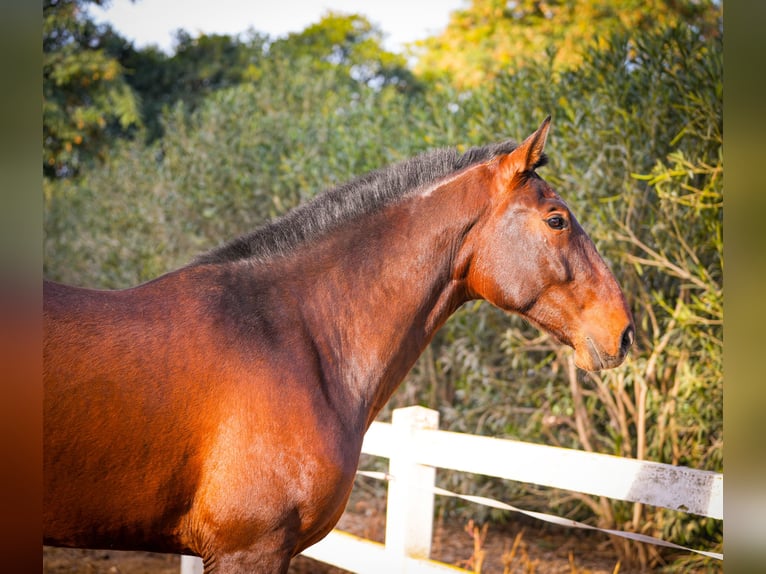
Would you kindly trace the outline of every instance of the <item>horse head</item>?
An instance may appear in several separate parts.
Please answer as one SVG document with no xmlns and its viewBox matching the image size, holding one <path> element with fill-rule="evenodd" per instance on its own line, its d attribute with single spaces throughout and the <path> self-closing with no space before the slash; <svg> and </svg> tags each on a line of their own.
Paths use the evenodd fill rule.
<svg viewBox="0 0 766 574">
<path fill-rule="evenodd" d="M 549 116 L 539 128 L 512 152 L 487 163 L 489 200 L 487 214 L 472 230 L 471 252 L 466 278 L 470 296 L 484 299 L 504 310 L 520 315 L 574 349 L 576 366 L 592 371 L 619 366 L 634 340 L 633 320 L 624 296 L 617 282 L 591 240 L 564 201 L 535 171 L 546 162 L 544 147 L 550 124 Z"/>
</svg>

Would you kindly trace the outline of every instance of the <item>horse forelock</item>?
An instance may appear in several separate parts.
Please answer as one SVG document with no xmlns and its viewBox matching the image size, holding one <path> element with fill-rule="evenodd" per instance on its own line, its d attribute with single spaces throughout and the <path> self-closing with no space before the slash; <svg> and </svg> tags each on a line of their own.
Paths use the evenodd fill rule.
<svg viewBox="0 0 766 574">
<path fill-rule="evenodd" d="M 237 238 L 196 258 L 191 264 L 215 264 L 249 259 L 264 260 L 284 254 L 358 217 L 378 211 L 384 207 L 410 195 L 423 187 L 468 168 L 512 152 L 518 145 L 513 139 L 480 147 L 473 147 L 462 153 L 453 148 L 445 148 L 429 151 L 404 161 L 365 174 L 319 194 L 312 199 L 294 208 L 282 216 L 267 222 L 250 233 Z"/>
</svg>

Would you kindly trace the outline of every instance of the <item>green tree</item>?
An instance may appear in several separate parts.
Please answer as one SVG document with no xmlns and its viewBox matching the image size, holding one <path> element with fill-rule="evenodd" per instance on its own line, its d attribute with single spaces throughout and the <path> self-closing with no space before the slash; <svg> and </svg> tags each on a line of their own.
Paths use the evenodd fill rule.
<svg viewBox="0 0 766 574">
<path fill-rule="evenodd" d="M 76 175 L 85 163 L 95 158 L 103 159 L 113 137 L 141 124 L 136 98 L 125 80 L 121 64 L 103 48 L 105 40 L 113 41 L 114 34 L 108 26 L 98 26 L 86 15 L 85 6 L 89 1 L 100 5 L 103 0 L 44 0 L 43 7 L 43 170 L 47 177 Z"/>
<path fill-rule="evenodd" d="M 289 62 L 307 61 L 307 65 L 296 65 L 310 74 L 320 74 L 331 69 L 336 81 L 352 86 L 368 85 L 374 87 L 395 86 L 399 91 L 413 92 L 419 85 L 402 56 L 386 51 L 382 46 L 382 32 L 362 16 L 328 13 L 316 23 L 297 33 L 275 40 L 253 30 L 249 31 L 244 38 L 225 35 L 200 35 L 195 37 L 182 30 L 177 31 L 174 52 L 170 57 L 153 47 L 138 50 L 114 44 L 114 52 L 127 72 L 126 79 L 140 99 L 143 119 L 150 141 L 162 135 L 161 120 L 162 111 L 182 102 L 187 113 L 192 114 L 204 99 L 215 91 L 245 83 L 268 82 L 268 74 L 280 74 L 282 69 L 289 69 Z"/>
<path fill-rule="evenodd" d="M 347 15 L 328 11 L 316 24 L 311 25 L 301 32 L 289 34 L 286 38 L 277 40 L 269 48 L 270 53 L 277 57 L 310 59 L 318 69 L 332 67 L 344 70 L 348 75 L 348 79 L 354 82 L 376 86 L 393 85 L 404 91 L 416 89 L 416 81 L 403 56 L 385 50 L 382 45 L 383 33 L 364 16 L 353 14 Z"/>
<path fill-rule="evenodd" d="M 611 0 L 473 0 L 468 8 L 454 12 L 446 29 L 441 35 L 428 38 L 418 43 L 419 60 L 415 71 L 424 76 L 448 75 L 460 87 L 473 87 L 504 72 L 512 73 L 526 66 L 545 66 L 557 70 L 569 69 L 581 64 L 585 48 L 593 44 L 604 50 L 608 49 L 608 39 L 621 30 L 635 33 L 647 31 L 663 26 L 673 26 L 682 22 L 697 28 L 703 37 L 720 36 L 720 3 L 713 0 Z"/>
<path fill-rule="evenodd" d="M 174 54 L 167 55 L 155 47 L 136 49 L 131 45 L 117 55 L 126 72 L 126 80 L 141 100 L 141 114 L 147 129 L 147 136 L 151 141 L 162 135 L 161 122 L 162 111 L 182 101 L 188 113 L 192 113 L 203 99 L 215 91 L 248 81 L 249 75 L 264 57 L 267 37 L 252 31 L 246 39 L 225 35 L 201 35 L 194 37 L 182 29 L 176 32 Z"/>
</svg>

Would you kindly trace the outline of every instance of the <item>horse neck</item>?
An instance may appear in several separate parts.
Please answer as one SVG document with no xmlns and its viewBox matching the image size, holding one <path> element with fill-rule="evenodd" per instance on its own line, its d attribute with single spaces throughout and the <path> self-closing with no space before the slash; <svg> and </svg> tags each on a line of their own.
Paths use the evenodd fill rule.
<svg viewBox="0 0 766 574">
<path fill-rule="evenodd" d="M 409 197 L 379 213 L 367 216 L 332 234 L 293 261 L 293 276 L 301 279 L 293 284 L 304 286 L 300 297 L 303 319 L 317 348 L 325 358 L 323 362 L 324 377 L 337 385 L 338 401 L 355 403 L 362 422 L 368 426 L 387 401 L 441 325 L 467 299 L 461 269 L 469 256 L 464 250 L 463 238 L 480 217 L 482 207 L 465 184 L 452 182 L 431 191 Z"/>
</svg>

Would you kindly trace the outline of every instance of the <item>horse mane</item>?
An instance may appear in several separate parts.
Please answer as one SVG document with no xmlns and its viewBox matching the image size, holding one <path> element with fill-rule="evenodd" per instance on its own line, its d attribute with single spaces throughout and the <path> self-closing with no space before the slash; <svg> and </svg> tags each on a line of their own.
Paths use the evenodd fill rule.
<svg viewBox="0 0 766 574">
<path fill-rule="evenodd" d="M 286 253 L 300 245 L 317 238 L 344 223 L 364 215 L 373 213 L 423 187 L 464 169 L 509 153 L 517 147 L 517 143 L 511 139 L 503 142 L 471 148 L 461 154 L 453 148 L 444 148 L 426 152 L 399 163 L 370 172 L 319 194 L 312 199 L 294 208 L 282 216 L 267 222 L 253 231 L 199 256 L 193 261 L 191 265 L 216 264 L 250 259 L 263 260 Z"/>
</svg>

